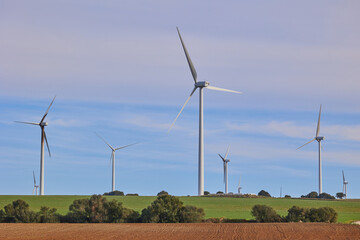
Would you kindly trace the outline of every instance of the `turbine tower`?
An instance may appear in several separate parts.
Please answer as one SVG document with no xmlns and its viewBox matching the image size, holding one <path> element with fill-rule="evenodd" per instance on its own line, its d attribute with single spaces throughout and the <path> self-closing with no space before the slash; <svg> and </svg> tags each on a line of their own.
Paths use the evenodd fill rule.
<svg viewBox="0 0 360 240">
<path fill-rule="evenodd" d="M 241 192 L 242 187 L 240 185 L 241 178 L 240 176 L 239 181 L 237 189 L 238 187 L 238 193 L 240 196 Z"/>
<path fill-rule="evenodd" d="M 227 159 L 227 158 L 229 151 L 230 145 L 227 149 L 225 156 L 224 158 L 222 155 L 218 154 L 223 161 L 224 175 L 225 192 L 226 195 L 228 192 L 228 170 L 227 165 L 229 161 L 230 163 L 230 159 Z"/>
<path fill-rule="evenodd" d="M 36 180 L 34 170 L 33 173 L 33 177 L 34 183 L 33 194 L 33 196 L 35 192 L 35 195 L 38 195 L 38 187 L 40 187 L 36 184 Z"/>
<path fill-rule="evenodd" d="M 321 141 L 325 139 L 323 136 L 319 136 L 320 128 L 321 109 L 321 104 L 320 107 L 318 119 L 317 128 L 315 138 L 298 148 L 296 149 L 299 149 L 312 142 L 316 140 L 318 143 L 318 162 L 319 180 L 318 178 L 319 184 L 319 196 L 322 192 L 322 171 L 321 154 Z"/>
<path fill-rule="evenodd" d="M 107 144 L 112 151 L 111 155 L 112 167 L 112 192 L 115 191 L 115 153 L 116 151 L 136 144 L 138 143 L 135 143 L 120 147 L 116 148 L 112 147 L 106 140 L 99 135 L 100 134 L 94 133 Z"/>
<path fill-rule="evenodd" d="M 345 195 L 345 200 L 347 197 L 347 186 L 348 182 L 345 180 L 344 171 L 342 171 L 343 179 L 343 192 Z"/>
<path fill-rule="evenodd" d="M 226 89 L 210 86 L 210 83 L 206 81 L 197 81 L 197 73 L 188 53 L 181 36 L 178 27 L 177 30 L 184 52 L 190 69 L 190 70 L 194 80 L 194 87 L 190 95 L 183 106 L 173 122 L 170 127 L 168 133 L 174 125 L 179 116 L 190 99 L 192 95 L 193 95 L 197 88 L 199 88 L 199 139 L 198 160 L 198 195 L 204 195 L 204 140 L 203 117 L 203 89 L 205 88 L 213 90 L 229 92 L 236 93 L 242 93 L 240 92 Z"/>
<path fill-rule="evenodd" d="M 44 195 L 44 141 L 46 142 L 47 150 L 48 148 L 49 157 L 51 157 L 51 155 L 47 139 L 45 131 L 45 126 L 48 126 L 48 123 L 44 121 L 46 117 L 56 97 L 57 96 L 55 96 L 49 106 L 39 123 L 27 122 L 16 121 L 14 122 L 21 123 L 35 125 L 36 125 L 40 126 L 41 130 L 41 145 L 40 164 L 40 195 Z"/>
</svg>

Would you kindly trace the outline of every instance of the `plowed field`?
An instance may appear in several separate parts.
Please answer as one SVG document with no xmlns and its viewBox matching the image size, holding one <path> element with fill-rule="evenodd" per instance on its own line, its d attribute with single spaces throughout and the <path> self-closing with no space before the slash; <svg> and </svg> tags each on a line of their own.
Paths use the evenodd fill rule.
<svg viewBox="0 0 360 240">
<path fill-rule="evenodd" d="M 54 240 L 61 239 L 73 240 L 109 239 L 182 239 L 202 239 L 264 239 L 268 240 L 275 239 L 327 239 L 352 239 L 350 240 L 360 239 L 360 226 L 356 225 L 313 223 L 251 223 L 239 224 L 235 223 L 221 224 L 203 223 L 201 224 L 0 224 L 0 239 L 17 239 L 21 240 L 40 239 L 50 239 Z"/>
</svg>

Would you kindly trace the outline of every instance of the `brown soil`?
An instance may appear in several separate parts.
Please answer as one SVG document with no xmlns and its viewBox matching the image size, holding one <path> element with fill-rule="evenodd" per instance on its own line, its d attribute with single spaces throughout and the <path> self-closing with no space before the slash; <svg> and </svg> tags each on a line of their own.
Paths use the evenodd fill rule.
<svg viewBox="0 0 360 240">
<path fill-rule="evenodd" d="M 228 223 L 219 224 L 207 223 L 201 224 L 0 224 L 0 239 L 20 239 L 24 240 L 37 239 L 45 239 L 49 240 L 66 239 L 88 240 L 95 239 L 167 239 L 179 239 L 183 240 L 188 239 L 266 239 L 266 240 L 279 239 L 327 239 L 352 239 L 350 240 L 360 239 L 360 225 L 336 224 L 314 223 Z"/>
</svg>

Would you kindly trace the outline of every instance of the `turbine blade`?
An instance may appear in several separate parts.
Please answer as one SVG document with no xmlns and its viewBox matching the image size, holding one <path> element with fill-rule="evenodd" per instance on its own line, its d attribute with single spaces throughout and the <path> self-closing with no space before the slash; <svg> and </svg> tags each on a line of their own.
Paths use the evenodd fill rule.
<svg viewBox="0 0 360 240">
<path fill-rule="evenodd" d="M 180 115 L 184 108 L 187 104 L 194 92 L 195 92 L 196 88 L 195 86 L 190 95 L 182 107 L 180 111 L 171 125 L 168 131 L 168 134 L 172 128 Z"/>
<path fill-rule="evenodd" d="M 134 145 L 139 144 L 139 142 L 135 143 L 134 143 L 127 145 L 117 148 L 114 149 L 115 151 L 121 149 Z"/>
<path fill-rule="evenodd" d="M 242 92 L 232 90 L 221 88 L 216 87 L 212 86 L 211 87 L 210 85 L 206 87 L 207 89 L 221 91 L 235 93 L 242 94 Z"/>
<path fill-rule="evenodd" d="M 15 121 L 13 122 L 19 123 L 28 124 L 35 125 L 39 125 L 39 123 L 27 122 L 19 121 Z"/>
<path fill-rule="evenodd" d="M 187 59 L 188 64 L 190 68 L 193 78 L 196 84 L 197 80 L 197 74 L 189 55 L 182 38 L 179 31 L 178 27 L 177 26 L 177 30 L 183 49 Z"/>
<path fill-rule="evenodd" d="M 230 145 L 229 145 L 226 152 L 224 159 L 227 159 L 228 153 L 229 153 Z"/>
<path fill-rule="evenodd" d="M 344 171 L 342 169 L 343 181 L 344 183 L 345 181 Z"/>
<path fill-rule="evenodd" d="M 241 177 L 239 178 L 238 189 L 240 186 Z"/>
<path fill-rule="evenodd" d="M 98 134 L 95 132 L 94 133 L 101 139 L 113 150 L 115 150 L 107 141 Z"/>
<path fill-rule="evenodd" d="M 218 154 L 223 161 L 225 161 L 225 159 L 219 154 Z"/>
<path fill-rule="evenodd" d="M 43 117 L 40 122 L 40 124 L 44 121 L 53 103 L 56 97 L 57 96 L 55 96 L 50 104 Z"/>
<path fill-rule="evenodd" d="M 45 131 L 44 129 L 44 137 L 48 151 L 50 158 L 51 156 L 50 149 L 48 143 Z"/>
<path fill-rule="evenodd" d="M 316 137 L 318 137 L 320 130 L 320 125 L 321 113 L 321 109 L 322 105 L 320 103 L 320 107 L 318 120 L 316 133 Z"/>
<path fill-rule="evenodd" d="M 297 150 L 312 142 L 316 140 L 315 138 L 310 141 L 306 143 L 298 148 L 297 149 Z"/>
<path fill-rule="evenodd" d="M 36 186 L 36 181 L 34 171 L 33 172 L 33 176 L 34 182 L 34 186 Z"/>
</svg>

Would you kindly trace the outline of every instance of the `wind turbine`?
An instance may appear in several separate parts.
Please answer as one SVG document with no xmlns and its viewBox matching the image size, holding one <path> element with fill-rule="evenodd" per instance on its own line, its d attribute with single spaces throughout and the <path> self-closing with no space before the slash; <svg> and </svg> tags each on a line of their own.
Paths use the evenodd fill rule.
<svg viewBox="0 0 360 240">
<path fill-rule="evenodd" d="M 41 146 L 40 165 L 40 195 L 44 195 L 44 140 L 45 140 L 49 155 L 50 158 L 51 156 L 51 155 L 47 139 L 45 131 L 45 126 L 48 126 L 48 123 L 44 121 L 46 117 L 56 97 L 57 96 L 55 96 L 49 106 L 39 123 L 27 122 L 16 121 L 14 122 L 21 123 L 35 125 L 36 125 L 40 126 L 41 130 Z"/>
<path fill-rule="evenodd" d="M 38 187 L 40 186 L 36 185 L 36 180 L 34 170 L 33 173 L 34 185 L 33 192 L 33 196 L 35 192 L 36 194 L 34 195 L 38 195 Z"/>
<path fill-rule="evenodd" d="M 238 189 L 238 193 L 240 196 L 241 192 L 242 187 L 240 185 L 241 177 L 239 178 Z"/>
<path fill-rule="evenodd" d="M 112 151 L 111 155 L 112 167 L 112 192 L 115 191 L 115 153 L 116 151 L 133 145 L 138 144 L 136 143 L 131 144 L 116 148 L 112 147 L 106 140 L 99 135 L 100 134 L 94 133 L 107 144 Z"/>
<path fill-rule="evenodd" d="M 206 81 L 197 81 L 197 74 L 194 66 L 191 60 L 182 38 L 180 34 L 178 27 L 177 30 L 184 52 L 190 69 L 190 70 L 194 80 L 194 87 L 190 95 L 183 106 L 173 122 L 170 127 L 168 133 L 174 125 L 179 116 L 190 99 L 192 95 L 193 95 L 197 88 L 199 88 L 199 138 L 198 161 L 198 195 L 204 195 L 204 140 L 203 117 L 203 89 L 205 88 L 213 90 L 229 92 L 236 93 L 242 93 L 240 92 L 226 89 L 210 86 L 210 83 Z"/>
<path fill-rule="evenodd" d="M 321 156 L 321 141 L 325 139 L 325 137 L 321 136 L 319 136 L 320 128 L 321 109 L 321 104 L 320 107 L 318 119 L 317 128 L 315 138 L 298 148 L 296 149 L 299 149 L 312 142 L 316 140 L 318 143 L 318 159 L 319 183 L 319 196 L 322 192 L 322 173 Z"/>
<path fill-rule="evenodd" d="M 345 200 L 347 197 L 347 186 L 348 182 L 345 180 L 344 171 L 342 171 L 343 179 L 343 192 L 345 195 Z"/>
<path fill-rule="evenodd" d="M 225 194 L 229 193 L 228 192 L 228 170 L 227 165 L 229 161 L 230 163 L 230 159 L 227 159 L 227 158 L 229 151 L 230 145 L 227 149 L 225 156 L 224 158 L 222 155 L 218 154 L 223 161 L 224 175 L 225 190 Z"/>
</svg>

